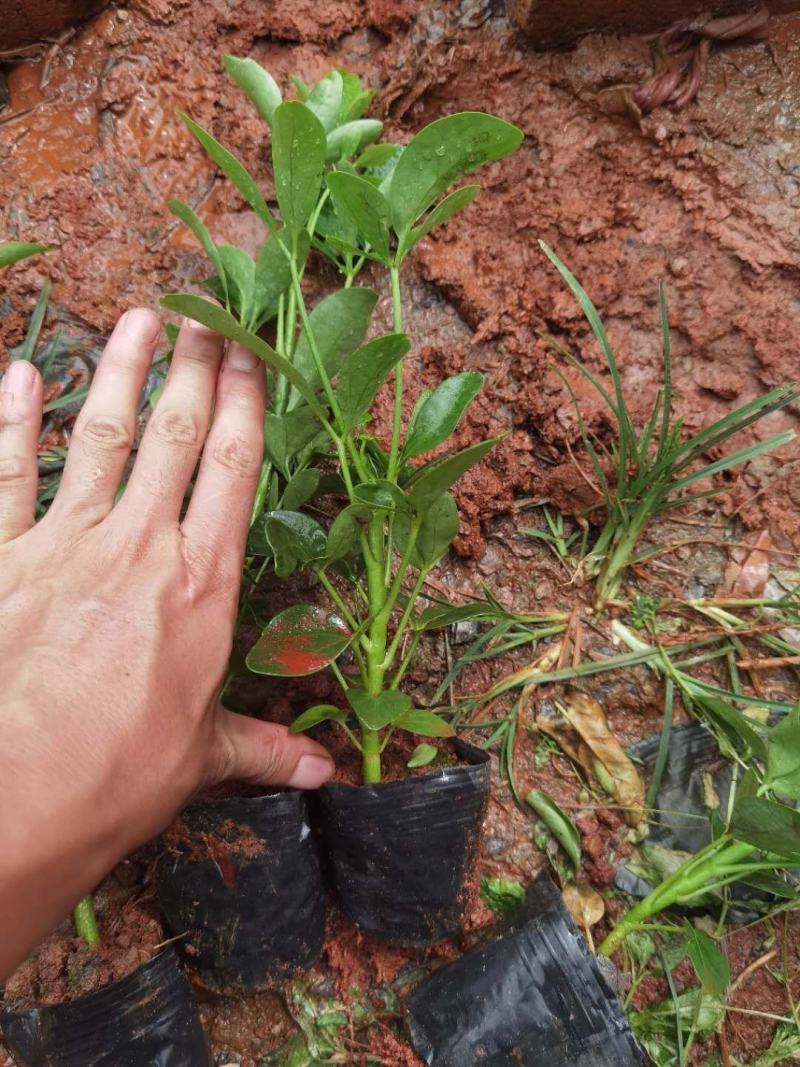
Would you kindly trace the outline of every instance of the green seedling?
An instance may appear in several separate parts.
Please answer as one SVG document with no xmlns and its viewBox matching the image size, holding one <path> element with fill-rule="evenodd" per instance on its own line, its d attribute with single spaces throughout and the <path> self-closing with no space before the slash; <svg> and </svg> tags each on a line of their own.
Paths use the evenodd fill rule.
<svg viewBox="0 0 800 1067">
<path fill-rule="evenodd" d="M 546 523 L 546 529 L 526 527 L 520 527 L 519 532 L 525 536 L 542 541 L 548 545 L 559 560 L 568 561 L 571 557 L 571 548 L 577 541 L 580 545 L 579 556 L 583 556 L 585 549 L 586 527 L 582 533 L 576 530 L 568 533 L 563 515 L 543 504 L 541 510 Z"/>
<path fill-rule="evenodd" d="M 234 246 L 216 243 L 191 208 L 174 200 L 172 210 L 197 236 L 215 271 L 205 284 L 219 304 L 189 293 L 166 296 L 164 306 L 203 323 L 261 356 L 268 369 L 270 404 L 265 426 L 266 459 L 253 512 L 250 556 L 265 559 L 282 578 L 302 567 L 316 574 L 330 605 L 297 604 L 270 620 L 246 658 L 250 671 L 292 677 L 330 668 L 342 686 L 346 708 L 320 704 L 301 714 L 291 729 L 301 732 L 326 720 L 338 724 L 361 752 L 364 782 L 381 780 L 381 755 L 397 729 L 430 738 L 450 737 L 455 731 L 439 709 L 416 708 L 401 686 L 422 634 L 450 622 L 439 604 L 420 611 L 423 584 L 458 532 L 459 518 L 450 488 L 494 447 L 497 437 L 458 451 L 441 451 L 481 387 L 481 375 L 471 371 L 455 375 L 421 396 L 408 423 L 404 419 L 404 361 L 412 344 L 404 331 L 400 270 L 415 244 L 476 198 L 478 185 L 452 188 L 459 179 L 517 149 L 523 134 L 499 118 L 472 112 L 442 117 L 416 134 L 406 146 L 376 143 L 382 123 L 363 116 L 373 95 L 350 71 L 332 70 L 312 88 L 295 81 L 301 99 L 285 101 L 275 80 L 253 61 L 226 57 L 225 66 L 271 130 L 271 162 L 278 214 L 240 162 L 188 116 L 183 122 L 265 225 L 265 237 L 255 259 Z M 338 269 L 342 285 L 309 309 L 301 283 L 311 249 L 324 254 Z M 368 338 L 377 291 L 354 284 L 367 261 L 375 277 L 387 274 L 393 309 L 392 332 Z M 374 397 L 387 380 L 393 380 L 393 414 L 388 445 L 369 430 Z M 326 525 L 301 508 L 321 493 L 341 501 Z M 355 674 L 345 675 L 337 661 L 347 649 Z M 459 616 L 486 618 L 483 605 Z M 274 344 L 260 336 L 267 326 Z"/>
<path fill-rule="evenodd" d="M 596 604 L 599 609 L 618 596 L 626 570 L 637 557 L 637 549 L 646 528 L 653 518 L 673 509 L 722 491 L 724 487 L 691 490 L 694 485 L 792 441 L 794 434 L 788 430 L 709 462 L 704 458 L 741 431 L 799 398 L 800 388 L 795 384 L 783 385 L 741 406 L 685 441 L 680 420 L 672 415 L 673 390 L 670 333 L 663 287 L 658 290 L 663 359 L 663 380 L 650 415 L 641 429 L 636 429 L 613 350 L 596 308 L 580 284 L 552 250 L 542 243 L 542 248 L 578 300 L 606 361 L 612 385 L 610 392 L 589 368 L 551 339 L 552 346 L 594 386 L 616 422 L 616 440 L 607 447 L 589 433 L 572 392 L 582 436 L 606 510 L 605 523 L 585 563 L 586 574 L 597 576 Z"/>
</svg>

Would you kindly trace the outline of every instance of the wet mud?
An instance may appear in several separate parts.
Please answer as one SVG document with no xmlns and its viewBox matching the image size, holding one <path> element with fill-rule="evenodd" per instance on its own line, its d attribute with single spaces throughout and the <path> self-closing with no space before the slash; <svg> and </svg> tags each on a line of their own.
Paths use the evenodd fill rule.
<svg viewBox="0 0 800 1067">
<path fill-rule="evenodd" d="M 205 273 L 204 259 L 164 206 L 171 195 L 190 201 L 217 237 L 255 249 L 261 234 L 257 220 L 213 169 L 175 116 L 182 107 L 242 157 L 270 193 L 263 126 L 220 69 L 222 52 L 252 55 L 285 83 L 290 72 L 312 81 L 335 63 L 351 67 L 380 89 L 375 106 L 397 141 L 442 113 L 472 108 L 491 111 L 521 126 L 526 139 L 516 156 L 481 173 L 482 197 L 419 248 L 404 285 L 407 326 L 414 339 L 414 387 L 430 386 L 454 371 L 479 368 L 486 377 L 485 391 L 457 432 L 459 446 L 498 432 L 509 432 L 490 460 L 468 474 L 457 493 L 463 517 L 456 558 L 434 575 L 434 592 L 476 594 L 487 581 L 503 604 L 529 610 L 569 609 L 590 593 L 547 548 L 520 535 L 531 502 L 549 501 L 565 514 L 600 518 L 598 497 L 571 402 L 544 335 L 551 335 L 601 373 L 601 356 L 579 311 L 538 248 L 542 238 L 568 263 L 602 311 L 635 412 L 641 419 L 661 381 L 656 284 L 665 281 L 672 325 L 676 408 L 690 432 L 798 373 L 800 244 L 800 14 L 773 18 L 769 41 L 715 50 L 697 100 L 677 113 L 660 107 L 639 121 L 619 106 L 620 96 L 653 75 L 650 45 L 637 36 L 584 37 L 571 52 L 536 52 L 488 0 L 336 0 L 328 4 L 211 0 L 133 0 L 100 13 L 46 62 L 44 55 L 7 68 L 10 103 L 0 114 L 0 229 L 4 237 L 45 241 L 52 254 L 5 272 L 0 293 L 0 341 L 19 344 L 42 279 L 53 278 L 53 304 L 93 337 L 107 333 L 121 310 L 186 286 Z M 686 515 L 702 543 L 685 544 L 686 526 L 664 523 L 656 538 L 675 548 L 647 571 L 661 590 L 722 589 L 729 549 L 722 536 L 746 545 L 768 527 L 773 562 L 788 565 L 800 548 L 800 450 L 796 442 L 726 477 L 724 495 Z M 630 850 L 626 828 L 612 807 L 588 803 L 566 758 L 539 750 L 526 711 L 515 755 L 519 791 L 541 788 L 577 817 L 588 877 L 599 889 L 611 884 L 613 865 Z M 317 976 L 340 995 L 381 985 L 469 947 L 494 918 L 476 899 L 461 940 L 426 952 L 380 948 L 333 914 L 329 924 L 325 966 Z M 269 995 L 234 1000 L 204 996 L 203 1012 L 219 1062 L 251 1067 L 292 1032 L 280 1000 Z M 532 841 L 531 824 L 497 775 L 485 824 L 479 874 L 528 880 L 546 861 Z M 661 725 L 660 695 L 653 678 L 643 671 L 596 681 L 593 688 L 623 745 L 649 735 Z M 286 722 L 310 700 L 331 699 L 330 684 L 321 677 L 242 694 L 241 706 L 262 707 L 269 692 L 271 716 Z M 423 697 L 433 694 L 450 650 L 438 636 L 423 649 L 409 680 Z M 771 1031 L 764 1021 L 741 1014 L 726 1032 L 733 1057 L 768 1047 Z M 561 362 L 591 430 L 610 440 L 609 417 L 584 381 Z M 459 694 L 481 692 L 520 658 L 473 663 L 458 680 Z M 736 1002 L 785 1011 L 763 969 L 736 990 Z M 373 1052 L 386 1063 L 416 1062 L 387 1023 L 377 1027 Z M 747 430 L 739 445 L 799 423 L 795 407 Z M 391 321 L 389 292 L 381 288 L 375 329 Z M 748 945 L 730 962 L 741 971 L 758 956 L 759 946 Z M 320 264 L 310 284 L 322 288 L 334 281 Z M 384 431 L 390 403 L 382 397 L 375 430 Z M 352 1063 L 368 1063 L 366 1049 L 353 1044 Z M 596 935 L 615 917 L 611 900 Z"/>
</svg>

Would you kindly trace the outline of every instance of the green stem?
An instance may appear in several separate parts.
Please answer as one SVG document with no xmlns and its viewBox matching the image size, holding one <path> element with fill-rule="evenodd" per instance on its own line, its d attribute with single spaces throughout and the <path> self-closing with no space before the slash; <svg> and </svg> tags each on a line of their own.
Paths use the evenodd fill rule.
<svg viewBox="0 0 800 1067">
<path fill-rule="evenodd" d="M 381 755 L 380 736 L 379 731 L 362 728 L 362 754 L 363 780 L 364 784 L 373 784 L 381 781 Z"/>
<path fill-rule="evenodd" d="M 395 394 L 391 444 L 388 465 L 388 479 L 392 481 L 396 480 L 399 456 L 402 421 L 403 381 L 403 361 L 401 360 L 395 368 Z M 401 294 L 398 265 L 391 265 L 390 270 L 391 285 L 393 308 L 393 327 L 395 334 L 403 331 Z"/>
<path fill-rule="evenodd" d="M 101 942 L 92 897 L 88 895 L 79 902 L 73 913 L 74 924 L 78 935 L 86 941 L 90 946 L 98 946 Z"/>
</svg>

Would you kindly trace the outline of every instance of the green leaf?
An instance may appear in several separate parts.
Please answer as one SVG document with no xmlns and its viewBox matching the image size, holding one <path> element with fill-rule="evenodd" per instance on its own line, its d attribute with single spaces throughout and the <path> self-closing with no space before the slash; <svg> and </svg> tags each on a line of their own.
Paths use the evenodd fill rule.
<svg viewBox="0 0 800 1067">
<path fill-rule="evenodd" d="M 49 251 L 48 246 L 39 243 L 21 242 L 12 242 L 0 243 L 0 268 L 7 267 L 15 263 L 30 257 Z"/>
<path fill-rule="evenodd" d="M 387 200 L 373 184 L 362 177 L 343 171 L 335 171 L 328 175 L 327 183 L 337 210 L 354 224 L 358 231 L 384 263 L 388 263 L 390 258 L 388 222 L 390 210 Z"/>
<path fill-rule="evenodd" d="M 318 118 L 304 105 L 294 100 L 280 104 L 273 114 L 272 157 L 276 195 L 284 224 L 295 237 L 306 225 L 317 204 L 325 161 L 325 132 Z"/>
<path fill-rule="evenodd" d="M 282 246 L 279 234 L 275 236 L 269 235 L 262 244 L 256 257 L 253 300 L 254 309 L 253 314 L 254 324 L 256 328 L 275 315 L 277 311 L 279 298 L 291 286 L 291 270 L 289 261 Z M 310 237 L 304 230 L 298 239 L 298 250 L 296 263 L 298 272 L 302 272 L 302 267 L 308 254 Z"/>
<path fill-rule="evenodd" d="M 340 112 L 343 95 L 343 80 L 340 72 L 335 69 L 329 72 L 318 82 L 305 99 L 305 107 L 313 113 L 319 121 L 326 132 L 330 132 L 335 127 Z"/>
<path fill-rule="evenodd" d="M 230 340 L 236 341 L 253 352 L 279 373 L 284 375 L 306 402 L 315 415 L 323 424 L 327 421 L 325 411 L 317 400 L 312 388 L 295 367 L 271 348 L 267 343 L 243 327 L 224 309 L 204 298 L 188 294 L 166 294 L 160 301 L 162 306 L 200 322 Z"/>
<path fill-rule="evenodd" d="M 534 789 L 528 793 L 526 800 L 561 845 L 576 871 L 580 868 L 581 856 L 580 838 L 577 829 L 572 821 L 557 804 L 553 799 L 541 791 Z"/>
<path fill-rule="evenodd" d="M 302 732 L 322 722 L 331 720 L 343 723 L 347 720 L 348 716 L 347 712 L 331 704 L 320 704 L 308 709 L 295 719 L 289 728 L 289 732 L 294 734 Z"/>
<path fill-rule="evenodd" d="M 249 329 L 254 296 L 255 263 L 248 254 L 238 247 L 229 245 L 222 245 L 217 248 L 223 267 L 222 276 L 226 281 L 231 304 L 238 312 L 243 325 Z"/>
<path fill-rule="evenodd" d="M 275 110 L 282 102 L 281 91 L 273 78 L 260 64 L 249 58 L 239 58 L 228 54 L 223 57 L 223 65 L 228 74 L 254 105 L 267 124 L 271 125 Z"/>
<path fill-rule="evenodd" d="M 321 526 L 309 516 L 293 511 L 272 511 L 265 514 L 265 527 L 267 538 L 274 554 L 276 574 L 280 577 L 289 577 L 300 563 L 307 564 L 325 557 L 326 550 L 326 535 Z"/>
<path fill-rule="evenodd" d="M 522 131 L 498 118 L 476 112 L 464 112 L 436 120 L 417 134 L 404 149 L 391 178 L 388 195 L 391 206 L 393 224 L 398 236 L 402 236 L 422 213 L 455 181 L 485 163 L 497 160 L 514 151 L 522 141 Z"/>
<path fill-rule="evenodd" d="M 301 405 L 283 415 L 278 415 L 268 412 L 265 418 L 265 449 L 268 457 L 288 480 L 288 461 L 295 458 L 314 438 L 319 433 L 319 420 L 308 406 Z"/>
<path fill-rule="evenodd" d="M 275 224 L 265 200 L 255 182 L 241 162 L 187 115 L 179 111 L 179 117 L 205 150 L 211 159 L 236 187 L 245 200 L 269 227 L 273 228 Z"/>
<path fill-rule="evenodd" d="M 702 695 L 692 690 L 691 697 L 692 701 L 708 719 L 722 730 L 737 751 L 741 751 L 743 744 L 756 756 L 763 760 L 767 758 L 767 748 L 766 743 L 750 720 L 730 704 L 717 697 Z"/>
<path fill-rule="evenodd" d="M 423 610 L 416 618 L 415 627 L 421 630 L 429 630 L 438 629 L 461 621 L 474 619 L 496 621 L 507 618 L 507 613 L 501 613 L 487 603 L 481 602 L 455 606 L 440 604 L 435 604 Z"/>
<path fill-rule="evenodd" d="M 284 490 L 281 500 L 281 510 L 296 511 L 305 503 L 315 495 L 320 482 L 321 472 L 315 468 L 307 468 L 299 471 L 290 478 Z"/>
<path fill-rule="evenodd" d="M 361 535 L 373 517 L 373 510 L 365 504 L 350 504 L 337 515 L 328 532 L 326 558 L 331 561 L 345 558 L 358 542 Z"/>
<path fill-rule="evenodd" d="M 716 941 L 703 931 L 687 924 L 688 933 L 687 952 L 704 992 L 723 997 L 731 981 L 731 976 L 729 963 Z"/>
<path fill-rule="evenodd" d="M 250 650 L 246 658 L 247 667 L 254 673 L 285 677 L 304 676 L 318 671 L 329 665 L 348 645 L 352 636 L 347 626 L 339 617 L 316 605 L 296 605 L 281 612 L 270 621 L 257 642 Z"/>
<path fill-rule="evenodd" d="M 377 298 L 377 293 L 371 289 L 358 287 L 337 290 L 319 302 L 312 310 L 309 317 L 311 329 L 328 376 L 334 378 L 343 365 L 346 356 L 359 346 L 366 332 Z M 305 378 L 312 382 L 319 381 L 306 331 L 302 331 L 297 345 L 293 364 Z"/>
<path fill-rule="evenodd" d="M 452 434 L 461 418 L 483 385 L 483 375 L 473 371 L 460 373 L 445 380 L 429 395 L 419 410 L 401 456 L 406 459 L 432 450 L 444 442 Z"/>
<path fill-rule="evenodd" d="M 394 510 L 407 510 L 409 506 L 407 495 L 396 485 L 386 480 L 377 480 L 372 482 L 362 483 L 356 486 L 353 494 L 356 501 L 368 505 L 371 509 Z"/>
<path fill-rule="evenodd" d="M 311 87 L 309 86 L 298 76 L 289 74 L 289 79 L 296 89 L 301 99 L 306 100 L 311 91 Z"/>
<path fill-rule="evenodd" d="M 525 897 L 525 890 L 523 885 L 515 879 L 491 878 L 482 878 L 480 884 L 480 895 L 483 902 L 490 910 L 504 917 L 509 917 L 516 913 Z"/>
<path fill-rule="evenodd" d="M 415 769 L 429 764 L 435 759 L 438 754 L 438 749 L 433 745 L 426 743 L 421 743 L 415 748 L 406 764 L 409 769 Z"/>
<path fill-rule="evenodd" d="M 326 158 L 326 163 L 336 163 L 343 159 L 349 159 L 381 134 L 383 123 L 374 119 L 358 119 L 353 121 L 349 121 L 333 130 L 327 135 Z"/>
<path fill-rule="evenodd" d="M 782 795 L 795 800 L 800 800 L 800 703 L 780 722 L 770 730 L 767 739 L 767 775 L 765 784 Z"/>
<path fill-rule="evenodd" d="M 412 706 L 411 698 L 405 694 L 392 690 L 385 691 L 376 696 L 371 695 L 359 688 L 352 687 L 346 691 L 347 698 L 361 724 L 368 729 L 379 730 L 396 720 Z"/>
<path fill-rule="evenodd" d="M 423 709 L 416 709 L 405 712 L 393 722 L 396 728 L 423 736 L 434 737 L 452 737 L 456 735 L 455 729 L 446 721 L 434 712 Z"/>
<path fill-rule="evenodd" d="M 348 355 L 339 373 L 336 384 L 335 393 L 346 429 L 352 429 L 367 418 L 370 407 L 379 388 L 384 383 L 392 369 L 400 362 L 410 348 L 410 342 L 405 334 L 397 333 L 376 337 Z"/>
<path fill-rule="evenodd" d="M 448 220 L 474 200 L 482 188 L 478 185 L 469 185 L 457 189 L 444 198 L 426 217 L 420 225 L 412 228 L 402 242 L 398 257 L 401 262 L 414 245 L 434 229 Z"/>
<path fill-rule="evenodd" d="M 402 151 L 402 146 L 389 143 L 382 143 L 367 147 L 361 154 L 354 164 L 360 169 L 375 171 L 387 165 L 390 161 L 398 159 Z"/>
<path fill-rule="evenodd" d="M 190 229 L 201 245 L 220 279 L 225 305 L 229 304 L 228 288 L 221 256 L 209 232 L 202 221 L 190 206 L 177 199 L 170 199 L 167 203 L 171 212 Z"/>
<path fill-rule="evenodd" d="M 432 567 L 448 550 L 460 527 L 458 510 L 454 500 L 450 494 L 443 494 L 432 503 L 424 513 L 411 557 L 411 564 L 420 570 Z M 394 533 L 399 552 L 403 553 L 410 535 L 412 518 L 408 513 L 398 512 L 395 518 Z"/>
<path fill-rule="evenodd" d="M 414 480 L 409 495 L 415 509 L 422 512 L 431 507 L 434 501 L 444 493 L 467 471 L 484 457 L 502 437 L 498 436 L 478 443 L 428 466 L 420 476 Z"/>
<path fill-rule="evenodd" d="M 752 845 L 761 850 L 779 855 L 800 866 L 800 812 L 787 805 L 763 798 L 747 797 L 737 799 L 730 823 L 730 833 L 738 840 Z"/>
</svg>

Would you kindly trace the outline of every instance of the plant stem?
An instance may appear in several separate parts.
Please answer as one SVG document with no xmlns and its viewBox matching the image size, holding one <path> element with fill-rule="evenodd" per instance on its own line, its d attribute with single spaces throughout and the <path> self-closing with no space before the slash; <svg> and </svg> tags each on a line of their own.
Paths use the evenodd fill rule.
<svg viewBox="0 0 800 1067">
<path fill-rule="evenodd" d="M 363 784 L 374 784 L 381 781 L 381 760 L 380 735 L 378 731 L 363 728 L 361 744 L 363 756 L 362 762 L 363 770 Z"/>
<path fill-rule="evenodd" d="M 396 365 L 395 372 L 395 391 L 392 435 L 388 467 L 388 479 L 393 482 L 397 477 L 402 419 L 403 385 L 403 360 Z M 391 265 L 390 273 L 393 309 L 393 326 L 394 332 L 399 333 L 403 331 L 402 314 L 402 306 L 399 273 L 398 265 Z"/>
<path fill-rule="evenodd" d="M 92 897 L 88 895 L 79 902 L 73 913 L 74 924 L 78 935 L 86 941 L 90 946 L 98 946 L 101 942 Z"/>
</svg>

